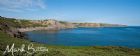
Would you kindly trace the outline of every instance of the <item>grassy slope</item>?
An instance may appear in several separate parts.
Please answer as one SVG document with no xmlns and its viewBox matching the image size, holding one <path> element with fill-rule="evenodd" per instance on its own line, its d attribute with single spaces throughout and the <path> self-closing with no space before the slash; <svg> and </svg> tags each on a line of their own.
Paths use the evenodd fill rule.
<svg viewBox="0 0 140 56">
<path fill-rule="evenodd" d="M 112 46 L 108 47 L 110 46 L 106 47 L 79 47 L 63 46 L 53 46 L 44 44 L 34 43 L 27 40 L 16 38 L 11 37 L 4 33 L 0 31 L 0 56 L 2 56 L 3 51 L 5 50 L 6 46 L 10 44 L 15 43 L 15 47 L 18 47 L 22 45 L 23 44 L 27 45 L 31 43 L 32 43 L 36 46 L 43 46 L 48 48 L 49 50 L 48 52 L 44 52 L 36 53 L 33 55 L 38 56 L 140 56 L 140 50 L 136 49 L 132 49 L 120 47 L 110 47 Z M 25 56 L 25 54 L 18 54 L 16 53 L 15 55 Z M 7 54 L 7 56 L 12 56 L 10 54 Z"/>
</svg>

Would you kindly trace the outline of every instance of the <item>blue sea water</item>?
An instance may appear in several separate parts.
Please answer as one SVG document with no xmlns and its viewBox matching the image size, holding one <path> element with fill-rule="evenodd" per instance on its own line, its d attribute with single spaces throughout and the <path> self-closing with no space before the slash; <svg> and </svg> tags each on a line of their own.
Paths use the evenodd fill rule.
<svg viewBox="0 0 140 56">
<path fill-rule="evenodd" d="M 72 46 L 122 46 L 136 48 L 140 48 L 140 27 L 98 27 L 100 28 L 96 27 L 98 28 L 80 28 L 66 29 L 55 31 L 36 31 L 26 32 L 28 36 L 29 40 L 33 41 L 47 44 L 52 45 L 57 45 Z"/>
</svg>

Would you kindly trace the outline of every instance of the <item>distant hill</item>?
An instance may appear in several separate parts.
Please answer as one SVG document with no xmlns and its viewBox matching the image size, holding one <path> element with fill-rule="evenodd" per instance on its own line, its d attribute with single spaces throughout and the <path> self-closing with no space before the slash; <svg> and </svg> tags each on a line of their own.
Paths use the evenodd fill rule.
<svg viewBox="0 0 140 56">
<path fill-rule="evenodd" d="M 26 20 L 22 19 L 8 18 L 0 16 L 0 29 L 5 31 L 6 33 L 7 29 L 12 30 L 8 32 L 18 32 L 19 31 L 15 29 L 22 28 L 28 28 L 25 30 L 37 30 L 41 29 L 42 30 L 47 28 L 55 30 L 63 29 L 70 28 L 85 27 L 123 27 L 127 25 L 112 24 L 102 23 L 74 23 L 62 21 L 52 20 L 54 19 L 40 20 Z M 14 28 L 14 31 L 13 30 Z"/>
</svg>

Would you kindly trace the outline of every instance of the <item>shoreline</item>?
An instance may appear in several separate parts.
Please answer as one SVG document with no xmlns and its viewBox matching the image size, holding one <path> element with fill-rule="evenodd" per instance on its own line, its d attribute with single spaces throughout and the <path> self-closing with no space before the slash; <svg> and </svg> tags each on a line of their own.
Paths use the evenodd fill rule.
<svg viewBox="0 0 140 56">
<path fill-rule="evenodd" d="M 21 32 L 33 31 L 38 30 L 48 30 L 48 27 L 29 27 L 25 28 L 18 28 L 17 30 Z"/>
<path fill-rule="evenodd" d="M 23 32 L 33 31 L 42 30 L 54 30 L 67 29 L 73 29 L 71 28 L 66 28 L 60 27 L 62 28 L 58 27 L 27 27 L 25 28 L 18 28 L 16 29 L 20 32 Z M 101 27 L 81 27 L 84 28 L 103 28 Z M 115 26 L 118 27 L 128 27 L 126 26 Z M 72 27 L 75 28 L 81 28 L 79 27 Z"/>
<path fill-rule="evenodd" d="M 18 31 L 23 32 L 33 31 L 42 30 L 60 30 L 58 28 L 50 27 L 28 27 L 26 28 L 17 28 Z"/>
</svg>

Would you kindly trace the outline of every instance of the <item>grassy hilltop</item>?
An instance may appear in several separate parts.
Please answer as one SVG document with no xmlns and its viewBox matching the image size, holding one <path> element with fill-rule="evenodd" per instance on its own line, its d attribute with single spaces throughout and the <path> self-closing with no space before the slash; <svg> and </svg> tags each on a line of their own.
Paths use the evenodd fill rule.
<svg viewBox="0 0 140 56">
<path fill-rule="evenodd" d="M 124 47 L 106 46 L 86 46 L 88 47 L 80 46 L 55 46 L 44 44 L 33 42 L 30 41 L 26 39 L 27 35 L 26 37 L 25 34 L 16 30 L 16 28 L 27 27 L 27 26 L 31 26 L 35 25 L 31 23 L 27 20 L 28 21 L 17 22 L 17 20 L 15 19 L 0 17 L 0 56 L 3 56 L 3 53 L 5 50 L 7 45 L 12 45 L 13 43 L 15 44 L 15 48 L 20 47 L 21 47 L 22 44 L 29 45 L 27 44 L 33 43 L 34 45 L 34 47 L 36 47 L 40 46 L 48 48 L 48 52 L 36 52 L 33 54 L 28 56 L 140 56 L 140 49 L 128 48 Z M 25 52 L 21 53 L 14 53 L 15 56 L 27 56 L 27 53 Z M 6 53 L 4 56 L 11 56 L 11 53 Z M 36 26 L 43 26 L 39 24 L 39 25 Z"/>
</svg>

